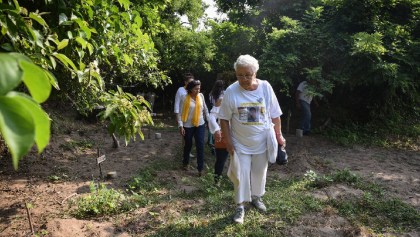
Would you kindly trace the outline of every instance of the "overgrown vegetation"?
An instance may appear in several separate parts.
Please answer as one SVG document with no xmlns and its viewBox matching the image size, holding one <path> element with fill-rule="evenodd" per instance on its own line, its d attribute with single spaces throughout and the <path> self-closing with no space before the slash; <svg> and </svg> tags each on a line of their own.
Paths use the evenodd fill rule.
<svg viewBox="0 0 420 237">
<path fill-rule="evenodd" d="M 144 206 L 147 202 L 143 196 L 137 195 L 133 195 L 129 196 L 117 190 L 111 188 L 107 188 L 104 184 L 98 184 L 98 185 L 91 181 L 90 186 L 90 194 L 86 196 L 80 198 L 75 201 L 76 208 L 73 213 L 76 217 L 81 218 L 86 218 L 90 217 L 97 216 L 111 215 L 128 211 L 137 208 Z"/>
</svg>

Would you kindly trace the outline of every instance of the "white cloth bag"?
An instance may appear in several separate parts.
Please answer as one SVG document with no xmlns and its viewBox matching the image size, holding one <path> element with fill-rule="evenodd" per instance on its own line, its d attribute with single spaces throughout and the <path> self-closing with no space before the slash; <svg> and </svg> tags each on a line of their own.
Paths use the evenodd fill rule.
<svg viewBox="0 0 420 237">
<path fill-rule="evenodd" d="M 234 156 L 230 156 L 230 163 L 228 168 L 227 175 L 234 185 L 235 190 L 238 186 L 239 188 L 240 178 L 240 164 L 239 159 L 235 151 L 233 155 Z"/>
<path fill-rule="evenodd" d="M 275 163 L 278 151 L 278 143 L 277 141 L 273 123 L 270 124 L 272 125 L 268 125 L 266 129 L 267 137 L 267 153 L 268 161 L 271 163 Z"/>
</svg>

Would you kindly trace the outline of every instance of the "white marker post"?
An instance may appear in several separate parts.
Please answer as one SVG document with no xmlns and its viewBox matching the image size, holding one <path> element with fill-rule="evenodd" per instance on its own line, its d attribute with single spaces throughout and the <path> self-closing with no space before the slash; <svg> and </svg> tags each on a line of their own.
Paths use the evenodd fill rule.
<svg viewBox="0 0 420 237">
<path fill-rule="evenodd" d="M 99 148 L 97 148 L 97 155 L 98 155 L 97 159 L 97 163 L 99 167 L 100 173 L 100 177 L 102 181 L 103 177 L 101 166 L 101 163 L 106 160 L 106 156 L 105 155 L 99 156 Z"/>
</svg>

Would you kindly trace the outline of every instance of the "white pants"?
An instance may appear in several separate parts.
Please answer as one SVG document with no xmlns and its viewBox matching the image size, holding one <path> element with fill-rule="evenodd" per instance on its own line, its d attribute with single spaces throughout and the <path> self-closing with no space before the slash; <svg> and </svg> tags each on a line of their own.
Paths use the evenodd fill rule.
<svg viewBox="0 0 420 237">
<path fill-rule="evenodd" d="M 261 197 L 265 193 L 266 177 L 268 165 L 267 152 L 259 154 L 247 154 L 237 153 L 238 158 L 240 165 L 240 181 L 239 185 L 235 190 L 235 203 L 239 204 L 243 202 L 251 202 L 251 196 L 257 196 Z"/>
</svg>

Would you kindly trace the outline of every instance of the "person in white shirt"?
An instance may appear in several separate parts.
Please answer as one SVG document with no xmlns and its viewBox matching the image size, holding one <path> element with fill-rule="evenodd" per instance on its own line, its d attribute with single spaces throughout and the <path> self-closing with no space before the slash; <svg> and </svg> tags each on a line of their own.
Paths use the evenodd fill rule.
<svg viewBox="0 0 420 237">
<path fill-rule="evenodd" d="M 189 82 L 193 80 L 194 80 L 194 76 L 190 73 L 186 73 L 184 76 L 184 86 L 178 88 L 177 93 L 176 91 L 174 106 L 175 119 L 177 119 L 177 118 L 179 111 L 179 105 L 181 97 L 186 95 L 187 93 L 186 87 Z"/>
<path fill-rule="evenodd" d="M 210 113 L 208 124 L 210 134 L 213 134 L 215 142 L 220 142 L 222 138 L 221 129 L 217 119 L 218 117 L 219 110 L 224 93 L 224 80 L 217 80 L 214 85 L 212 90 L 209 96 L 210 103 L 212 106 Z M 217 147 L 217 146 L 213 148 L 216 156 L 215 167 L 214 165 L 215 182 L 218 186 L 222 175 L 225 164 L 228 157 L 228 153 L 225 147 Z"/>
<path fill-rule="evenodd" d="M 218 100 L 218 99 L 223 97 L 224 90 L 225 88 L 224 84 L 225 84 L 223 80 L 216 80 L 214 84 L 212 89 L 209 94 L 209 108 L 207 108 L 211 111 L 212 109 L 216 104 Z M 214 138 L 213 134 L 210 130 L 210 127 L 209 129 L 208 136 L 208 144 L 210 148 L 213 155 L 216 153 L 214 145 Z"/>
<path fill-rule="evenodd" d="M 181 97 L 179 108 L 180 108 L 177 118 L 178 118 L 178 125 L 181 136 L 183 136 L 185 144 L 183 151 L 183 169 L 188 170 L 189 161 L 193 138 L 195 139 L 195 142 L 197 154 L 197 165 L 198 175 L 201 176 L 204 168 L 204 148 L 205 126 L 205 121 L 209 116 L 208 111 L 203 94 L 200 93 L 201 83 L 199 80 L 193 80 L 187 84 L 186 91 L 187 89 L 187 95 Z"/>
<path fill-rule="evenodd" d="M 302 115 L 300 125 L 300 129 L 304 130 L 303 131 L 303 135 L 307 135 L 310 133 L 311 127 L 311 110 L 310 106 L 312 101 L 314 101 L 315 105 L 318 106 L 317 102 L 312 95 L 308 91 L 307 86 L 308 88 L 308 82 L 306 81 L 302 81 L 298 86 L 296 92 L 296 104 L 297 108 L 302 110 Z"/>
<path fill-rule="evenodd" d="M 240 169 L 237 175 L 240 180 L 239 185 L 235 189 L 235 201 L 237 205 L 236 211 L 233 220 L 237 223 L 243 223 L 245 214 L 244 203 L 249 201 L 254 206 L 261 211 L 266 211 L 266 207 L 262 201 L 262 197 L 265 192 L 266 177 L 268 165 L 267 134 L 267 126 L 271 126 L 271 122 L 274 123 L 274 128 L 277 142 L 281 146 L 285 144 L 285 140 L 282 135 L 281 130 L 281 121 L 280 117 L 282 114 L 277 98 L 270 84 L 266 81 L 257 79 L 256 74 L 259 68 L 258 61 L 253 57 L 249 55 L 240 55 L 234 64 L 235 73 L 238 80 L 226 89 L 219 112 L 219 117 L 221 125 L 221 129 L 224 136 L 227 150 L 232 158 L 235 155 L 238 159 Z M 250 116 L 250 112 L 255 110 L 256 118 Z"/>
<path fill-rule="evenodd" d="M 188 83 L 194 80 L 194 76 L 190 73 L 186 73 L 185 75 L 184 73 L 184 86 L 178 88 L 178 89 L 175 96 L 174 109 L 174 111 L 176 122 L 178 118 L 179 109 L 179 106 L 181 98 L 187 94 L 187 92 L 186 87 Z M 189 155 L 191 159 L 192 157 L 193 159 L 194 155 L 190 153 Z M 185 145 L 183 142 L 183 146 Z M 183 141 L 184 143 L 184 140 Z"/>
</svg>

